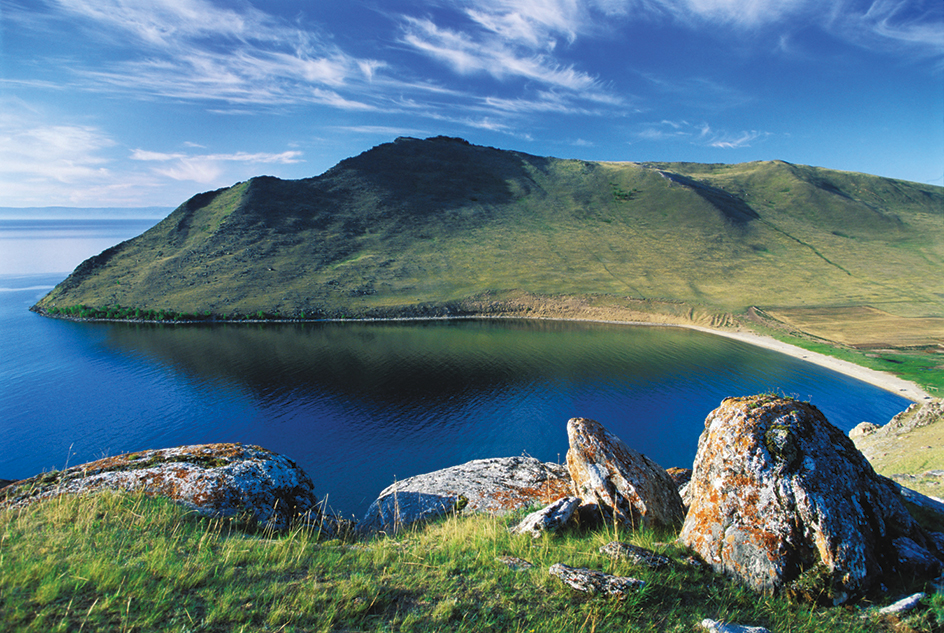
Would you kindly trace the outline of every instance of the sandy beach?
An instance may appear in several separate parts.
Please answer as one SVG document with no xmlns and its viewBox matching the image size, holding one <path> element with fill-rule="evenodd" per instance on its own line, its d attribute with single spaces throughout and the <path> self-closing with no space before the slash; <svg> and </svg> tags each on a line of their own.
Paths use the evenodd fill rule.
<svg viewBox="0 0 944 633">
<path fill-rule="evenodd" d="M 928 393 L 915 384 L 887 373 L 874 370 L 846 361 L 811 351 L 764 336 L 752 333 L 718 330 L 694 325 L 684 327 L 716 335 L 734 339 L 796 357 L 873 385 L 906 398 L 914 402 L 920 402 L 933 399 Z"/>
</svg>

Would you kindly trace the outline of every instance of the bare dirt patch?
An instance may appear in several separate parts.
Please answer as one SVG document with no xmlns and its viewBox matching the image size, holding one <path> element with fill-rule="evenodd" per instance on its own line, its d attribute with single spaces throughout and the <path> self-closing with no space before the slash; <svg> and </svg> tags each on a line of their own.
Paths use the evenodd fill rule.
<svg viewBox="0 0 944 633">
<path fill-rule="evenodd" d="M 818 307 L 788 308 L 767 310 L 767 314 L 808 335 L 862 349 L 944 346 L 944 318 L 934 317 L 902 317 L 868 306 L 847 307 Z"/>
</svg>

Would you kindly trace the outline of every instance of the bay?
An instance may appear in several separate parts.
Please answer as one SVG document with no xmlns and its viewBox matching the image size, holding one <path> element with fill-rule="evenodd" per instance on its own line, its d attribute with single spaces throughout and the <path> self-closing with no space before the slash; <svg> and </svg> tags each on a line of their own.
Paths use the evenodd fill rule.
<svg viewBox="0 0 944 633">
<path fill-rule="evenodd" d="M 563 461 L 567 448 L 566 421 L 575 415 L 597 419 L 633 447 L 665 466 L 691 466 L 706 415 L 726 397 L 773 391 L 811 401 L 845 432 L 863 420 L 882 424 L 910 403 L 901 397 L 796 358 L 721 337 L 678 328 L 516 320 L 284 324 L 166 325 L 77 323 L 40 317 L 27 309 L 66 274 L 0 274 L 0 478 L 13 479 L 125 452 L 203 442 L 247 442 L 290 456 L 311 475 L 320 498 L 345 515 L 360 516 L 381 489 L 396 480 L 478 458 L 528 454 L 547 461 Z M 73 239 L 114 239 L 85 233 Z"/>
</svg>

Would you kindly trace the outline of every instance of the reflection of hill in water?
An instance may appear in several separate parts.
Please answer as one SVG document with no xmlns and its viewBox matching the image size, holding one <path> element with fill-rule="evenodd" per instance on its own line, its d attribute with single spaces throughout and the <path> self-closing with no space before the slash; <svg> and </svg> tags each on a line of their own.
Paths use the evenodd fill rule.
<svg viewBox="0 0 944 633">
<path fill-rule="evenodd" d="M 665 382 L 712 365 L 737 363 L 736 347 L 725 340 L 693 332 L 673 329 L 544 322 L 512 322 L 457 321 L 429 323 L 330 323 L 287 325 L 222 325 L 209 327 L 144 325 L 112 327 L 108 339 L 109 345 L 159 361 L 203 382 L 222 382 L 242 386 L 261 397 L 322 392 L 383 402 L 444 400 L 459 392 L 505 390 L 537 383 L 555 385 L 564 382 Z"/>
</svg>

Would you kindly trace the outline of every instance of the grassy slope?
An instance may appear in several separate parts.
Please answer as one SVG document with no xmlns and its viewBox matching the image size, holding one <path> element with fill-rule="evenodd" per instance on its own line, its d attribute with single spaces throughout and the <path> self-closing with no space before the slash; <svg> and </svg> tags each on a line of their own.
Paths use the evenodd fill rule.
<svg viewBox="0 0 944 633">
<path fill-rule="evenodd" d="M 164 500 L 108 493 L 81 497 L 61 497 L 20 510 L 0 510 L 0 629 L 22 631 L 351 631 L 598 631 L 694 632 L 703 618 L 765 626 L 772 631 L 821 633 L 887 630 L 874 615 L 863 620 L 855 610 L 817 608 L 755 593 L 719 575 L 682 564 L 682 552 L 675 547 L 655 545 L 656 535 L 600 532 L 571 532 L 537 540 L 507 533 L 508 521 L 481 516 L 455 517 L 391 538 L 379 538 L 363 543 L 317 540 L 317 532 L 302 527 L 284 535 L 242 533 L 228 521 L 200 519 Z M 623 602 L 575 592 L 548 574 L 548 567 L 557 562 L 640 578 L 649 584 Z M 675 561 L 671 569 L 656 571 L 601 556 L 598 547 L 615 538 L 667 552 Z M 927 631 L 944 623 L 944 594 L 924 600 L 931 608 L 908 617 L 902 631 Z M 533 563 L 535 568 L 515 572 L 496 560 L 497 556 L 515 556 Z"/>
<path fill-rule="evenodd" d="M 855 307 L 869 305 L 896 319 L 930 317 L 906 345 L 929 348 L 941 343 L 944 312 L 940 281 L 944 274 L 944 188 L 774 161 L 734 165 L 599 163 L 538 157 L 443 139 L 400 139 L 346 160 L 317 178 L 290 182 L 264 177 L 193 197 L 150 231 L 87 261 L 37 305 L 46 310 L 82 304 L 225 315 L 276 314 L 289 317 L 390 316 L 446 312 L 583 315 L 586 304 L 596 306 L 592 317 L 722 325 L 754 305 L 787 315 L 798 308 L 839 310 L 839 328 L 852 322 Z M 789 326 L 816 339 L 835 340 L 817 330 L 814 321 Z"/>
</svg>

